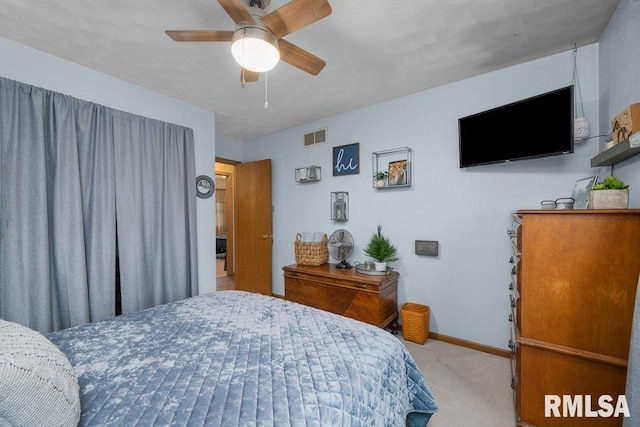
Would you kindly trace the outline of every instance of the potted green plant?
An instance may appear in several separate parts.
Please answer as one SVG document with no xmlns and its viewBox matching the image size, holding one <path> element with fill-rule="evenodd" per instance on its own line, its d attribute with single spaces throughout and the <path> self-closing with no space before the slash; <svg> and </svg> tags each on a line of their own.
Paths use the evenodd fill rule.
<svg viewBox="0 0 640 427">
<path fill-rule="evenodd" d="M 392 262 L 398 260 L 397 253 L 397 249 L 390 241 L 390 240 L 381 233 L 381 225 L 377 225 L 377 233 L 373 233 L 367 246 L 364 250 L 364 253 L 370 257 L 376 260 L 375 265 L 376 271 L 386 271 L 388 262 Z"/>
<path fill-rule="evenodd" d="M 377 171 L 373 176 L 377 187 L 384 187 L 385 185 L 385 180 L 388 176 L 388 172 L 386 171 Z"/>
<path fill-rule="evenodd" d="M 589 194 L 589 208 L 594 209 L 623 209 L 628 207 L 629 191 L 629 186 L 615 176 L 611 175 L 608 176 L 602 181 L 594 185 Z"/>
</svg>

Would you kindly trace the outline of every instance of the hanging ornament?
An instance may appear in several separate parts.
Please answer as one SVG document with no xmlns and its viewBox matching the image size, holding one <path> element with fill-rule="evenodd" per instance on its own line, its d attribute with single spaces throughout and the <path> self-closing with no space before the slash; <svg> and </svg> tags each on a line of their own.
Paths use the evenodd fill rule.
<svg viewBox="0 0 640 427">
<path fill-rule="evenodd" d="M 574 43 L 573 58 L 573 70 L 572 83 L 574 86 L 574 142 L 580 142 L 586 139 L 590 134 L 590 124 L 588 120 L 584 115 L 584 108 L 582 99 L 577 66 L 577 45 Z M 580 110 L 578 110 L 577 98 L 579 98 L 579 102 Z"/>
</svg>

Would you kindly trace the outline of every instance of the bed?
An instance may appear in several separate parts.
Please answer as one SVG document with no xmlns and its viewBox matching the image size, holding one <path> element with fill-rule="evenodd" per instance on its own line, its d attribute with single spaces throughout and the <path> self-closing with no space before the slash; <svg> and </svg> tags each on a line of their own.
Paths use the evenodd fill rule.
<svg viewBox="0 0 640 427">
<path fill-rule="evenodd" d="M 51 333 L 46 336 L 69 358 L 79 384 L 81 408 L 80 426 L 126 425 L 253 426 L 289 425 L 355 425 L 378 426 L 425 425 L 438 407 L 424 379 L 404 345 L 394 336 L 383 330 L 351 319 L 276 298 L 238 291 L 222 291 L 152 308 L 136 313 Z"/>
</svg>

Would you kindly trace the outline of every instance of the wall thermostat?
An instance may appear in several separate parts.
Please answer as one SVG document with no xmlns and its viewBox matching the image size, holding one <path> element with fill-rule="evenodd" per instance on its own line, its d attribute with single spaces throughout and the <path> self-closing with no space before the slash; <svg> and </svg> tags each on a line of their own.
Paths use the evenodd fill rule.
<svg viewBox="0 0 640 427">
<path fill-rule="evenodd" d="M 438 251 L 439 241 L 415 240 L 415 253 L 418 255 L 434 256 L 438 256 Z"/>
</svg>

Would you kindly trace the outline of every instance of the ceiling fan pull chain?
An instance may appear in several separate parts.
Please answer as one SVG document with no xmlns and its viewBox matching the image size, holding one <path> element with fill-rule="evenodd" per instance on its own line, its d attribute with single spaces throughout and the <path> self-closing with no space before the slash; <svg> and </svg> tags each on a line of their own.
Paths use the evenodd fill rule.
<svg viewBox="0 0 640 427">
<path fill-rule="evenodd" d="M 265 77 L 265 104 L 264 106 L 265 110 L 268 109 L 268 73 L 266 72 L 264 73 Z"/>
<path fill-rule="evenodd" d="M 242 50 L 242 68 L 241 66 L 242 74 L 241 85 L 244 90 L 246 82 L 245 79 L 245 66 L 244 68 L 245 62 L 245 45 L 246 29 L 247 28 L 243 29 Z"/>
</svg>

